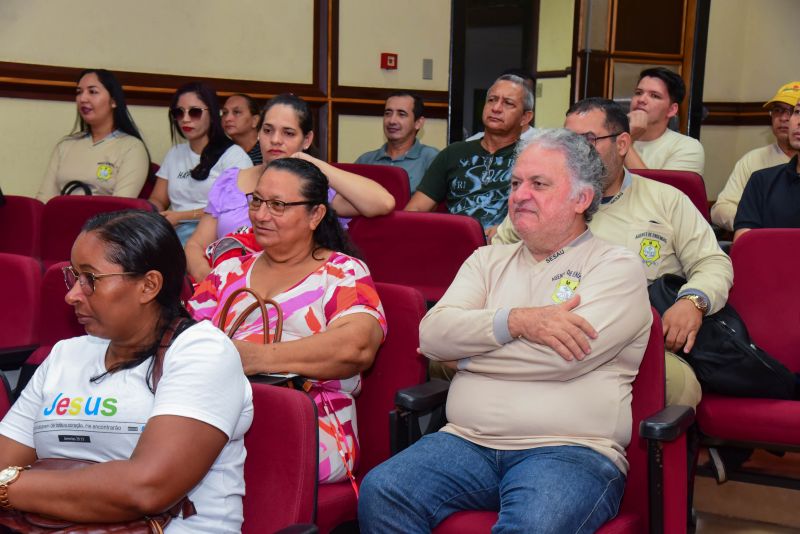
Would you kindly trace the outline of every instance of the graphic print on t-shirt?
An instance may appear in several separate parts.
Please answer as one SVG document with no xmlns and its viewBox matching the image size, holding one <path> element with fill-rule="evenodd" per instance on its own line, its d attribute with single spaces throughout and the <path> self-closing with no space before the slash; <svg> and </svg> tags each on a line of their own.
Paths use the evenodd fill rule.
<svg viewBox="0 0 800 534">
<path fill-rule="evenodd" d="M 42 412 L 43 419 L 38 419 L 34 425 L 34 434 L 47 433 L 56 433 L 58 442 L 92 443 L 92 434 L 134 434 L 138 436 L 143 431 L 145 423 L 141 421 L 125 421 L 115 418 L 120 407 L 118 398 L 113 397 L 106 397 L 95 395 L 70 394 L 60 391 L 56 396 L 45 403 Z"/>
<path fill-rule="evenodd" d="M 499 224 L 505 217 L 507 210 L 511 169 L 515 158 L 501 155 L 474 155 L 459 160 L 459 168 L 451 180 L 449 189 L 448 208 L 451 213 L 462 214 L 474 217 L 480 221 L 484 228 Z"/>
</svg>

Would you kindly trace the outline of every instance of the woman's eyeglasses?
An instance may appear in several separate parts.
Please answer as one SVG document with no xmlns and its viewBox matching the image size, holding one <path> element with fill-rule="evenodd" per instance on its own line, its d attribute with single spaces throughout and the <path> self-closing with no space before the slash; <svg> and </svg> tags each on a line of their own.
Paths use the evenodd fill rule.
<svg viewBox="0 0 800 534">
<path fill-rule="evenodd" d="M 208 108 L 195 107 L 191 107 L 187 109 L 179 107 L 176 107 L 169 110 L 174 120 L 180 120 L 187 114 L 191 119 L 196 120 L 200 119 L 202 116 L 204 111 L 208 110 Z"/>
<path fill-rule="evenodd" d="M 258 211 L 262 205 L 266 205 L 269 213 L 275 216 L 282 216 L 287 206 L 312 205 L 318 204 L 316 203 L 318 202 L 308 201 L 286 202 L 272 199 L 269 200 L 260 198 L 253 193 L 246 194 L 248 205 L 250 210 L 254 211 Z"/>
<path fill-rule="evenodd" d="M 72 266 L 65 266 L 62 269 L 67 290 L 69 291 L 75 286 L 76 282 L 79 283 L 82 291 L 86 296 L 90 296 L 94 293 L 96 281 L 100 279 L 113 276 L 132 275 L 139 274 L 132 272 L 110 273 L 105 274 L 86 272 L 78 272 L 74 270 Z"/>
</svg>

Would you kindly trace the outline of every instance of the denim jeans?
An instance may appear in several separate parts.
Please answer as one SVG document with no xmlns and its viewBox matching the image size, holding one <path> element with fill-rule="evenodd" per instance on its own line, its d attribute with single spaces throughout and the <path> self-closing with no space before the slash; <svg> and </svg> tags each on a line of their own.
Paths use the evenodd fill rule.
<svg viewBox="0 0 800 534">
<path fill-rule="evenodd" d="M 194 232 L 199 222 L 200 221 L 194 220 L 190 221 L 185 221 L 178 224 L 175 228 L 177 234 L 179 238 L 183 247 Z"/>
<path fill-rule="evenodd" d="M 454 512 L 465 510 L 499 510 L 498 521 L 492 529 L 492 533 L 591 533 L 617 514 L 625 484 L 625 476 L 608 458 L 588 448 L 579 446 L 561 446 L 541 447 L 522 450 L 496 450 L 477 445 L 449 433 L 438 432 L 424 437 L 418 442 L 369 472 L 362 483 L 359 504 L 359 524 L 362 533 L 426 533 Z"/>
</svg>

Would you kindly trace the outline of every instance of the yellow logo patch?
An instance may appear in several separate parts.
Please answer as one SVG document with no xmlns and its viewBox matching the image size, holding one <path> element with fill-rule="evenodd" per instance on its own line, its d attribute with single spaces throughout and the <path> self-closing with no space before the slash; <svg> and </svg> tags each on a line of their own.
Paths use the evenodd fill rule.
<svg viewBox="0 0 800 534">
<path fill-rule="evenodd" d="M 580 281 L 577 279 L 569 277 L 563 277 L 558 282 L 554 292 L 551 297 L 553 301 L 557 304 L 563 303 L 573 297 L 579 285 Z"/>
<path fill-rule="evenodd" d="M 655 239 L 645 239 L 647 238 L 641 240 L 641 245 L 639 254 L 648 267 L 660 259 L 660 251 L 661 243 Z"/>
<path fill-rule="evenodd" d="M 97 168 L 96 176 L 98 180 L 107 181 L 111 179 L 113 174 L 113 166 L 106 164 L 100 164 Z"/>
</svg>

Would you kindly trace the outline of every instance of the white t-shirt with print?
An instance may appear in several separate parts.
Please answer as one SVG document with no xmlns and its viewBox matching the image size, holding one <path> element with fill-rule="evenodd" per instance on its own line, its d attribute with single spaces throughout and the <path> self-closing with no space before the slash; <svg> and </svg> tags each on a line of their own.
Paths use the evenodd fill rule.
<svg viewBox="0 0 800 534">
<path fill-rule="evenodd" d="M 39 458 L 75 458 L 100 462 L 129 459 L 149 418 L 161 415 L 182 416 L 202 421 L 223 431 L 230 438 L 208 473 L 188 494 L 197 508 L 197 516 L 173 519 L 167 530 L 168 534 L 207 532 L 239 532 L 243 521 L 242 498 L 245 489 L 243 470 L 246 453 L 243 438 L 253 419 L 252 389 L 242 371 L 240 358 L 234 346 L 224 334 L 207 322 L 201 322 L 185 330 L 166 351 L 163 373 L 154 396 L 145 382 L 150 360 L 135 368 L 119 371 L 92 383 L 90 379 L 105 372 L 105 356 L 109 341 L 90 336 L 77 337 L 59 342 L 36 372 L 18 400 L 0 424 L 0 434 L 35 449 Z"/>
<path fill-rule="evenodd" d="M 220 157 L 216 164 L 211 168 L 208 178 L 204 180 L 196 180 L 191 177 L 191 170 L 197 166 L 200 160 L 200 155 L 192 151 L 188 143 L 182 143 L 171 148 L 166 155 L 156 175 L 168 181 L 168 194 L 172 211 L 185 211 L 205 208 L 208 201 L 208 193 L 221 172 L 228 168 L 235 167 L 242 169 L 252 167 L 252 161 L 244 150 L 236 144 L 231 145 Z"/>
</svg>

